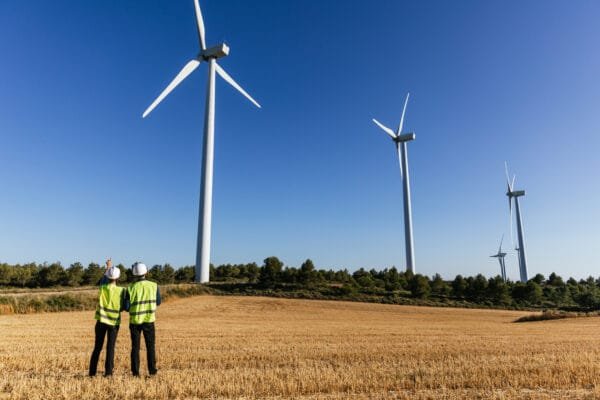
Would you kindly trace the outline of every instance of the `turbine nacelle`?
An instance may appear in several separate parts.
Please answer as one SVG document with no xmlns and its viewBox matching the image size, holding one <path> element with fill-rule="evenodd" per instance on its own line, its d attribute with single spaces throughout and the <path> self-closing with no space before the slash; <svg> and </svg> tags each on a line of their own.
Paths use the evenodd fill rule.
<svg viewBox="0 0 600 400">
<path fill-rule="evenodd" d="M 393 137 L 394 142 L 399 143 L 406 142 L 410 141 L 415 140 L 416 136 L 415 133 L 411 132 L 412 133 L 401 134 L 397 135 L 394 139 Z"/>
<path fill-rule="evenodd" d="M 525 191 L 523 190 L 511 191 L 509 190 L 506 194 L 507 196 L 512 197 L 520 197 L 525 195 Z"/>
<path fill-rule="evenodd" d="M 224 42 L 220 44 L 212 47 L 201 51 L 199 55 L 197 59 L 207 61 L 211 59 L 217 59 L 225 57 L 229 54 L 229 47 Z"/>
</svg>

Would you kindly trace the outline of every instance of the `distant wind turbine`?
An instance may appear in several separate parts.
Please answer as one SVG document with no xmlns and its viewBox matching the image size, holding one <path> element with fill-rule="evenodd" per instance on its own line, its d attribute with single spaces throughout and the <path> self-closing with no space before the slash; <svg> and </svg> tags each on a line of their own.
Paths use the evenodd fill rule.
<svg viewBox="0 0 600 400">
<path fill-rule="evenodd" d="M 208 85 L 206 95 L 203 147 L 203 159 L 201 179 L 201 187 L 196 260 L 195 275 L 195 281 L 203 283 L 209 281 L 210 250 L 211 242 L 212 187 L 213 183 L 214 131 L 215 103 L 215 72 L 259 108 L 262 107 L 243 89 L 233 79 L 215 60 L 229 55 L 229 47 L 224 43 L 208 48 L 205 43 L 205 29 L 202 14 L 198 0 L 194 0 L 195 10 L 200 51 L 198 55 L 187 63 L 172 81 L 143 113 L 144 118 L 177 86 L 204 62 L 208 62 Z"/>
<path fill-rule="evenodd" d="M 520 276 L 521 282 L 526 283 L 528 279 L 527 261 L 525 249 L 523 225 L 522 218 L 520 210 L 519 197 L 524 196 L 526 191 L 522 190 L 514 190 L 515 177 L 510 182 L 507 163 L 505 163 L 505 168 L 507 183 L 507 191 L 506 195 L 508 196 L 511 228 L 511 238 L 512 236 L 512 225 L 513 221 L 512 214 L 512 199 L 514 199 L 516 214 L 517 229 L 518 247 L 516 248 L 519 262 Z"/>
<path fill-rule="evenodd" d="M 497 253 L 489 257 L 496 258 L 497 258 L 499 262 L 501 270 L 501 274 L 503 281 L 507 280 L 506 274 L 506 270 L 505 257 L 507 253 L 502 251 L 502 246 L 504 235 L 503 235 L 501 239 L 500 245 Z"/>
<path fill-rule="evenodd" d="M 407 105 L 409 97 L 409 93 L 407 93 L 400 121 L 398 128 L 395 133 L 392 129 L 385 126 L 375 119 L 372 121 L 389 135 L 395 144 L 399 159 L 400 167 L 400 172 L 403 183 L 404 227 L 405 237 L 406 265 L 407 272 L 415 273 L 415 266 L 412 219 L 409 172 L 408 165 L 407 142 L 414 140 L 416 136 L 414 132 L 402 134 L 404 119 Z"/>
</svg>

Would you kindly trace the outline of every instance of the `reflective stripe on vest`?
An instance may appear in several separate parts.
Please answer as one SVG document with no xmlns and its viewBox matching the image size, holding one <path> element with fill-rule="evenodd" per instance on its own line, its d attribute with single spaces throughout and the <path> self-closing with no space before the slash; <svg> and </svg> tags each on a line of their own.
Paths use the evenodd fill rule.
<svg viewBox="0 0 600 400">
<path fill-rule="evenodd" d="M 100 287 L 99 292 L 99 301 L 96 310 L 95 319 L 107 325 L 115 326 L 120 324 L 120 318 L 121 302 L 124 288 L 109 284 L 105 284 Z"/>
<path fill-rule="evenodd" d="M 144 323 L 149 323 L 155 321 L 156 304 L 157 284 L 150 281 L 142 280 L 131 284 L 130 284 L 128 288 L 130 304 L 129 312 L 130 316 L 130 324 L 138 325 Z"/>
</svg>

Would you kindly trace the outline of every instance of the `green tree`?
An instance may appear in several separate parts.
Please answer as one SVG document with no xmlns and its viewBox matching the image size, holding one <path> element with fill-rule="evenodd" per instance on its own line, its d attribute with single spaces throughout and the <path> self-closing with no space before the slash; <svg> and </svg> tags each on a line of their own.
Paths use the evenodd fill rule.
<svg viewBox="0 0 600 400">
<path fill-rule="evenodd" d="M 175 279 L 175 272 L 173 268 L 168 264 L 163 265 L 155 265 L 150 269 L 148 274 L 148 278 L 162 284 L 167 284 L 174 283 Z"/>
<path fill-rule="evenodd" d="M 276 257 L 272 256 L 265 259 L 263 265 L 261 269 L 259 281 L 261 285 L 268 287 L 273 286 L 278 282 L 283 267 L 283 263 Z"/>
<path fill-rule="evenodd" d="M 245 276 L 250 283 L 254 283 L 258 281 L 260 277 L 261 270 L 259 266 L 255 263 L 248 263 L 250 264 L 246 264 L 245 268 L 246 272 L 246 276 Z"/>
<path fill-rule="evenodd" d="M 60 263 L 54 263 L 48 266 L 44 265 L 42 266 L 38 274 L 38 280 L 39 286 L 44 287 L 49 287 L 58 285 L 62 283 L 65 279 L 65 273 L 63 268 Z"/>
<path fill-rule="evenodd" d="M 532 280 L 539 285 L 541 285 L 545 282 L 545 278 L 543 274 L 538 273 L 530 280 Z"/>
<path fill-rule="evenodd" d="M 413 297 L 422 298 L 426 298 L 431 294 L 431 289 L 429 284 L 429 280 L 425 276 L 418 274 L 411 277 L 409 282 L 409 286 L 411 293 Z"/>
<path fill-rule="evenodd" d="M 215 272 L 214 276 L 215 280 L 228 281 L 234 280 L 240 278 L 240 266 L 236 265 L 229 264 L 219 265 L 216 269 L 215 267 Z"/>
<path fill-rule="evenodd" d="M 175 283 L 175 271 L 173 267 L 170 264 L 166 263 L 162 268 L 162 283 L 169 284 Z"/>
<path fill-rule="evenodd" d="M 83 279 L 83 285 L 96 285 L 97 283 L 102 277 L 105 271 L 105 268 L 99 267 L 101 266 L 95 263 L 90 263 L 84 272 Z"/>
<path fill-rule="evenodd" d="M 400 272 L 399 275 L 399 285 L 401 289 L 405 290 L 409 290 L 409 279 L 413 276 L 412 272 Z"/>
<path fill-rule="evenodd" d="M 211 263 L 209 263 L 209 279 L 210 281 L 214 281 L 216 278 L 216 270 L 215 266 Z"/>
<path fill-rule="evenodd" d="M 37 275 L 39 270 L 37 265 L 33 263 L 29 264 L 23 265 L 18 265 L 14 267 L 11 285 L 19 287 L 33 287 L 37 285 Z"/>
<path fill-rule="evenodd" d="M 390 267 L 392 268 L 384 270 L 383 278 L 385 285 L 385 289 L 389 291 L 395 291 L 401 289 L 400 275 L 395 267 Z"/>
<path fill-rule="evenodd" d="M 366 271 L 364 268 L 360 268 L 360 269 L 354 272 L 352 276 L 353 278 L 360 287 L 366 288 L 370 288 L 375 286 L 375 282 L 370 272 Z"/>
<path fill-rule="evenodd" d="M 298 279 L 299 283 L 305 286 L 313 286 L 317 283 L 318 277 L 312 260 L 308 259 L 301 265 L 298 275 Z"/>
<path fill-rule="evenodd" d="M 546 283 L 548 285 L 554 286 L 557 287 L 565 286 L 565 284 L 562 278 L 555 273 L 551 273 Z"/>
<path fill-rule="evenodd" d="M 467 291 L 467 295 L 470 299 L 478 302 L 482 301 L 488 297 L 487 289 L 488 281 L 482 274 L 479 274 L 473 278 L 471 277 L 468 278 L 467 281 L 469 285 Z"/>
<path fill-rule="evenodd" d="M 158 283 L 162 283 L 161 269 L 161 265 L 154 265 L 148 270 L 147 277 L 148 279 L 154 281 Z"/>
<path fill-rule="evenodd" d="M 334 281 L 335 281 L 339 283 L 351 283 L 353 280 L 352 276 L 349 273 L 347 269 L 345 269 L 341 270 L 335 271 Z"/>
<path fill-rule="evenodd" d="M 431 290 L 433 294 L 440 296 L 445 296 L 449 295 L 452 289 L 451 288 L 442 278 L 439 274 L 435 274 L 431 282 Z"/>
<path fill-rule="evenodd" d="M 279 281 L 283 283 L 294 284 L 298 281 L 299 273 L 299 272 L 296 268 L 290 267 L 286 267 L 284 268 L 283 268 L 279 277 Z"/>
<path fill-rule="evenodd" d="M 556 285 L 547 285 L 543 289 L 543 297 L 554 304 L 554 306 L 558 307 L 568 305 L 573 305 L 573 301 L 571 298 L 569 290 L 566 285 L 554 286 Z"/>
<path fill-rule="evenodd" d="M 467 280 L 461 275 L 457 275 L 451 285 L 452 287 L 452 292 L 451 292 L 453 296 L 461 298 L 466 296 L 466 293 L 469 285 L 468 284 Z"/>
<path fill-rule="evenodd" d="M 529 280 L 526 284 L 519 282 L 514 285 L 512 291 L 512 296 L 515 301 L 522 303 L 526 303 L 530 305 L 538 305 L 542 300 L 542 296 L 543 294 L 541 286 L 532 280 Z"/>
<path fill-rule="evenodd" d="M 590 309 L 597 309 L 600 304 L 600 294 L 596 287 L 589 287 L 580 291 L 578 295 L 574 299 L 579 306 Z"/>
<path fill-rule="evenodd" d="M 0 285 L 6 286 L 10 285 L 13 279 L 14 271 L 14 267 L 8 265 L 8 264 L 4 263 L 0 264 Z"/>
<path fill-rule="evenodd" d="M 505 281 L 499 276 L 489 279 L 487 287 L 488 292 L 488 296 L 495 304 L 504 305 L 510 304 L 511 300 L 509 287 Z"/>
<path fill-rule="evenodd" d="M 78 286 L 82 284 L 84 275 L 84 268 L 82 264 L 78 262 L 75 262 L 69 266 L 69 267 L 65 272 L 65 280 L 64 284 L 68 286 Z"/>
<path fill-rule="evenodd" d="M 183 282 L 187 283 L 189 282 L 193 282 L 195 278 L 195 267 L 193 266 L 185 266 L 176 270 L 175 274 L 175 278 L 177 282 Z"/>
</svg>

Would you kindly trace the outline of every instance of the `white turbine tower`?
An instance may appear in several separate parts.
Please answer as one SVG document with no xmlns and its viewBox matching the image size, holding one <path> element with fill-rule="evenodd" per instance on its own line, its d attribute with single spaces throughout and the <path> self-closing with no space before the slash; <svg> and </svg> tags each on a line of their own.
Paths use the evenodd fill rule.
<svg viewBox="0 0 600 400">
<path fill-rule="evenodd" d="M 215 101 L 215 72 L 259 108 L 261 107 L 248 93 L 241 88 L 221 66 L 217 64 L 216 60 L 228 55 L 229 49 L 225 42 L 207 49 L 205 42 L 205 29 L 200 7 L 198 0 L 194 0 L 195 11 L 200 49 L 199 54 L 187 63 L 172 81 L 145 111 L 143 117 L 147 116 L 169 93 L 204 62 L 208 62 L 208 84 L 206 96 L 203 147 L 203 160 L 201 178 L 201 187 L 197 245 L 195 276 L 195 281 L 203 283 L 209 281 L 211 234 L 212 193 L 213 177 L 214 133 Z"/>
<path fill-rule="evenodd" d="M 402 134 L 405 113 L 409 97 L 409 93 L 407 93 L 399 125 L 396 132 L 385 126 L 375 119 L 372 121 L 390 136 L 395 144 L 398 153 L 400 166 L 400 172 L 403 183 L 404 226 L 405 236 L 406 268 L 407 272 L 415 273 L 414 243 L 413 238 L 412 219 L 409 172 L 408 165 L 407 142 L 414 140 L 416 136 L 414 132 Z"/>
<path fill-rule="evenodd" d="M 512 199 L 514 198 L 516 213 L 518 247 L 516 247 L 518 257 L 520 274 L 520 280 L 524 283 L 528 281 L 527 259 L 525 250 L 524 235 L 522 219 L 520 208 L 519 197 L 524 196 L 526 191 L 522 190 L 514 190 L 515 176 L 513 176 L 512 183 L 509 178 L 507 162 L 505 164 L 505 168 L 507 183 L 507 193 L 509 204 L 511 237 L 512 239 L 512 225 L 513 221 L 512 212 Z"/>
<path fill-rule="evenodd" d="M 503 281 L 507 280 L 506 274 L 506 270 L 505 257 L 507 253 L 502 251 L 502 246 L 504 235 L 503 235 L 501 239 L 500 245 L 498 251 L 499 252 L 494 255 L 493 255 L 489 257 L 496 258 L 497 258 L 499 262 L 501 270 L 501 274 Z"/>
</svg>

